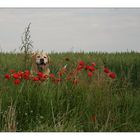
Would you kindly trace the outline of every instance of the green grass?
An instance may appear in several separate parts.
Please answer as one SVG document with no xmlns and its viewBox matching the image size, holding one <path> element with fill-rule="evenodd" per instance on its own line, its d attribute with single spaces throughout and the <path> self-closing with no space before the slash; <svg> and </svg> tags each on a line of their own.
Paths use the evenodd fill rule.
<svg viewBox="0 0 140 140">
<path fill-rule="evenodd" d="M 11 69 L 20 70 L 24 70 L 23 61 L 23 54 L 0 53 L 0 131 L 41 131 L 70 132 L 113 132 L 140 131 L 140 68 L 140 54 L 135 52 L 127 53 L 110 53 L 112 54 L 104 53 L 84 53 L 50 53 L 51 61 L 50 68 L 52 73 L 56 73 L 58 69 L 67 64 L 69 72 L 74 68 L 79 60 L 82 60 L 87 63 L 96 62 L 98 70 L 97 69 L 96 74 L 90 82 L 84 71 L 79 76 L 80 81 L 78 85 L 74 85 L 70 82 L 63 82 L 59 84 L 54 84 L 49 80 L 42 84 L 36 84 L 30 81 L 23 81 L 20 85 L 16 86 L 10 81 L 5 80 L 3 75 Z M 107 77 L 102 71 L 103 66 L 108 67 L 117 74 L 117 78 L 113 80 Z M 91 120 L 92 116 L 96 116 L 96 120 Z M 69 57 L 69 61 L 64 60 Z M 29 64 L 28 69 L 31 69 Z"/>
</svg>

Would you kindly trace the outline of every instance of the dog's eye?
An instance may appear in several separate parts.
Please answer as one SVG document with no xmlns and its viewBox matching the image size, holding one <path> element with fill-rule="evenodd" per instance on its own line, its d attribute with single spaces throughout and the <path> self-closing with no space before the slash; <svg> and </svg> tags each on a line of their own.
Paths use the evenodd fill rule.
<svg viewBox="0 0 140 140">
<path fill-rule="evenodd" d="M 43 57 L 46 58 L 46 56 Z"/>
<path fill-rule="evenodd" d="M 37 56 L 37 58 L 40 58 L 40 56 Z"/>
</svg>

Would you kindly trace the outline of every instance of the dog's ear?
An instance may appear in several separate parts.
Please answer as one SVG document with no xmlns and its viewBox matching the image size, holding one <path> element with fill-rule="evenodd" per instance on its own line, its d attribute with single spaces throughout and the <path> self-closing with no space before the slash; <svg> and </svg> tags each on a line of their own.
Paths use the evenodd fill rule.
<svg viewBox="0 0 140 140">
<path fill-rule="evenodd" d="M 31 52 L 31 58 L 34 63 L 37 53 L 38 52 L 33 52 L 32 54 Z"/>
<path fill-rule="evenodd" d="M 32 59 L 33 58 L 37 55 L 37 52 L 33 52 L 31 55 Z"/>
</svg>

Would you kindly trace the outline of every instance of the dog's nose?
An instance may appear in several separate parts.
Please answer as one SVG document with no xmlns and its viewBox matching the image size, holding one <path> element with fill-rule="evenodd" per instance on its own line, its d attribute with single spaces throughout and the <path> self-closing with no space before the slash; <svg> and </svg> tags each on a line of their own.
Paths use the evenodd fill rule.
<svg viewBox="0 0 140 140">
<path fill-rule="evenodd" d="M 40 63 L 44 63 L 44 59 L 40 59 Z"/>
</svg>

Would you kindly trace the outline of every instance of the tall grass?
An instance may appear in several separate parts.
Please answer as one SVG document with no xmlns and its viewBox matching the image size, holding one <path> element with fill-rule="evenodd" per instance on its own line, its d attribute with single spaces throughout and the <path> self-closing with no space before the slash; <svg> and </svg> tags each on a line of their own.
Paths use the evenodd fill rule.
<svg viewBox="0 0 140 140">
<path fill-rule="evenodd" d="M 51 61 L 50 68 L 52 73 L 57 73 L 58 69 L 67 64 L 68 71 L 74 68 L 79 60 L 83 60 L 87 63 L 96 62 L 98 70 L 97 69 L 96 74 L 90 82 L 87 76 L 86 78 L 84 71 L 80 76 L 80 82 L 77 86 L 69 82 L 63 82 L 59 84 L 54 84 L 50 80 L 40 85 L 30 81 L 25 81 L 16 87 L 13 83 L 4 79 L 4 74 L 8 72 L 10 69 L 21 70 L 25 69 L 23 60 L 24 54 L 17 54 L 1 53 L 0 56 L 0 122 L 0 131 L 48 131 L 63 132 L 67 131 L 78 132 L 92 132 L 99 131 L 103 132 L 106 131 L 110 132 L 119 131 L 140 131 L 140 94 L 140 54 L 135 52 L 130 53 L 116 53 L 112 54 L 104 53 L 50 53 Z M 116 80 L 108 79 L 102 70 L 103 66 L 109 67 L 112 71 L 116 72 L 117 76 Z M 28 69 L 30 69 L 29 65 Z"/>
<path fill-rule="evenodd" d="M 30 30 L 31 23 L 28 23 L 30 24 L 26 27 L 24 32 L 22 36 L 22 44 L 20 48 L 21 53 L 23 50 L 24 54 L 24 59 L 23 60 L 25 69 L 27 69 L 29 63 L 31 65 L 30 61 L 31 63 L 30 59 L 30 55 L 32 51 L 33 45 L 32 46 L 33 42 L 31 39 Z"/>
</svg>

